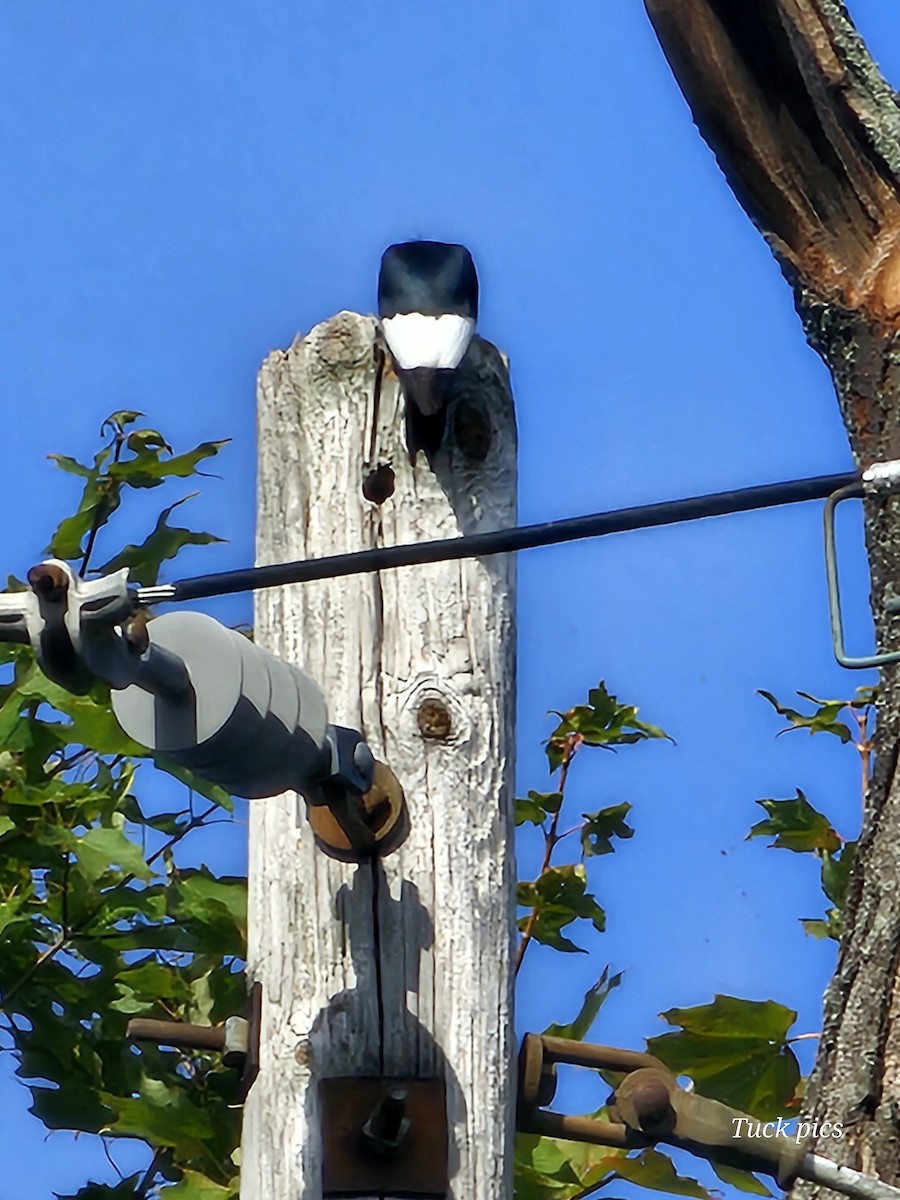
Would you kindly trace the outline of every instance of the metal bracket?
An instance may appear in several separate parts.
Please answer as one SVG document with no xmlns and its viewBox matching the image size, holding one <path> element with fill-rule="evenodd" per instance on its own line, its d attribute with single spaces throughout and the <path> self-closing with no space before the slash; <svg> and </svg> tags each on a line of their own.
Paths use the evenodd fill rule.
<svg viewBox="0 0 900 1200">
<path fill-rule="evenodd" d="M 318 788 L 314 799 L 307 795 L 307 816 L 318 847 L 331 857 L 346 862 L 360 862 L 376 856 L 383 857 L 391 853 L 401 845 L 409 833 L 409 815 L 403 790 L 395 774 L 383 763 L 375 761 L 371 787 L 362 795 L 346 787 L 334 786 L 328 780 Z"/>
<path fill-rule="evenodd" d="M 846 653 L 844 640 L 836 546 L 835 517 L 837 506 L 846 499 L 859 498 L 889 490 L 900 481 L 900 461 L 893 460 L 874 464 L 862 473 L 861 482 L 843 487 L 826 499 L 823 516 L 826 572 L 830 623 L 834 656 L 839 664 L 848 669 L 877 668 L 900 660 L 900 651 L 864 656 L 851 656 Z M 887 612 L 900 612 L 900 598 L 887 603 Z"/>
<path fill-rule="evenodd" d="M 444 1199 L 449 1192 L 448 1129 L 444 1080 L 438 1079 L 341 1077 L 321 1080 L 319 1087 L 323 1152 L 323 1190 L 325 1196 L 411 1195 Z"/>
<path fill-rule="evenodd" d="M 43 673 L 69 691 L 84 695 L 101 679 L 113 689 L 112 706 L 119 723 L 134 740 L 236 795 L 251 798 L 273 796 L 292 789 L 305 797 L 317 845 L 332 857 L 355 862 L 394 851 L 407 836 L 409 823 L 402 787 L 387 765 L 378 764 L 359 730 L 327 723 L 326 703 L 317 684 L 297 668 L 201 613 L 168 614 L 148 624 L 125 570 L 87 582 L 61 560 L 49 560 L 28 571 L 30 590 L 0 594 L 0 640 L 32 646 Z"/>
<path fill-rule="evenodd" d="M 720 1102 L 682 1090 L 671 1071 L 659 1059 L 647 1054 L 531 1034 L 523 1040 L 519 1061 L 519 1091 L 517 1126 L 520 1131 L 569 1140 L 636 1150 L 661 1141 L 720 1164 L 776 1177 L 781 1184 L 795 1177 L 806 1154 L 806 1145 L 785 1134 L 763 1132 L 753 1137 L 741 1133 L 743 1120 L 755 1129 L 757 1120 Z M 553 1100 L 556 1063 L 565 1063 L 626 1074 L 609 1099 L 609 1121 L 545 1111 L 544 1106 Z"/>
<path fill-rule="evenodd" d="M 248 995 L 246 1017 L 233 1016 L 217 1026 L 199 1026 L 188 1023 L 138 1018 L 130 1020 L 126 1029 L 126 1037 L 129 1041 L 144 1042 L 184 1049 L 198 1049 L 221 1054 L 223 1065 L 238 1069 L 241 1073 L 241 1100 L 245 1099 L 258 1073 L 262 998 L 262 985 L 255 981 Z"/>
</svg>

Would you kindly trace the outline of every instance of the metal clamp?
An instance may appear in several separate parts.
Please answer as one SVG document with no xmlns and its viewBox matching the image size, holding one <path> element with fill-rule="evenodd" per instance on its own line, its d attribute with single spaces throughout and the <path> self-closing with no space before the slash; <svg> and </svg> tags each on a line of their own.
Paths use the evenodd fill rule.
<svg viewBox="0 0 900 1200">
<path fill-rule="evenodd" d="M 293 790 L 306 798 L 316 841 L 325 852 L 348 862 L 389 853 L 403 841 L 409 829 L 404 795 L 396 775 L 375 759 L 360 731 L 328 723 L 326 702 L 317 684 L 304 672 L 205 615 L 191 612 L 167 614 L 149 623 L 125 569 L 96 580 L 83 580 L 62 560 L 49 560 L 28 571 L 30 590 L 0 594 L 0 640 L 32 646 L 43 673 L 66 690 L 84 695 L 101 679 L 113 690 L 112 706 L 120 726 L 138 743 L 237 796 L 260 799 Z"/>
<path fill-rule="evenodd" d="M 523 1041 L 519 1061 L 519 1088 L 517 1126 L 520 1131 L 562 1139 L 629 1149 L 644 1148 L 660 1141 L 720 1164 L 776 1177 L 782 1183 L 795 1177 L 806 1153 L 806 1146 L 787 1134 L 760 1130 L 759 1137 L 740 1133 L 745 1121 L 748 1129 L 759 1125 L 755 1118 L 716 1101 L 684 1090 L 664 1063 L 650 1055 L 621 1049 L 529 1034 Z M 608 1108 L 611 1121 L 545 1111 L 555 1092 L 555 1064 L 564 1063 L 626 1074 L 611 1096 Z"/>
<path fill-rule="evenodd" d="M 445 1200 L 449 1190 L 449 1139 L 446 1092 L 444 1079 L 377 1077 L 340 1077 L 320 1079 L 318 1091 L 322 1141 L 322 1189 L 325 1197 L 405 1195 Z"/>
<path fill-rule="evenodd" d="M 823 516 L 826 572 L 830 623 L 834 656 L 839 664 L 848 669 L 862 669 L 873 668 L 900 661 L 900 651 L 864 656 L 851 656 L 846 653 L 844 639 L 836 545 L 835 520 L 836 508 L 842 501 L 853 498 L 857 499 L 889 490 L 900 483 L 900 459 L 873 464 L 862 473 L 861 482 L 843 487 L 828 497 L 825 503 Z M 887 602 L 887 612 L 900 612 L 900 599 Z"/>
<path fill-rule="evenodd" d="M 29 591 L 0 594 L 0 640 L 32 646 L 40 668 L 50 679 L 74 694 L 86 694 L 99 678 L 118 688 L 134 683 L 154 689 L 171 690 L 184 685 L 184 678 L 165 656 L 153 655 L 143 658 L 137 646 L 119 627 L 126 626 L 136 611 L 135 591 L 129 587 L 127 568 L 91 582 L 80 578 L 61 560 L 49 560 L 28 570 Z"/>
<path fill-rule="evenodd" d="M 219 1053 L 225 1066 L 241 1071 L 241 1098 L 245 1098 L 259 1071 L 259 1057 L 262 992 L 261 984 L 257 982 L 252 985 L 248 996 L 246 1017 L 233 1016 L 217 1026 L 199 1026 L 188 1023 L 138 1018 L 129 1021 L 125 1035 L 129 1041 L 154 1043 L 159 1046 L 170 1046 L 180 1049 L 196 1049 Z"/>
</svg>

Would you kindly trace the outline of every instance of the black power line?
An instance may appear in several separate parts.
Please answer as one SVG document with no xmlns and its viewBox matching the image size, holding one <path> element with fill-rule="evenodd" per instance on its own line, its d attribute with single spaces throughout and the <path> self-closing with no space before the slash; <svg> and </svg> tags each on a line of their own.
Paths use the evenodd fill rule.
<svg viewBox="0 0 900 1200">
<path fill-rule="evenodd" d="M 137 588 L 137 601 L 142 604 L 183 601 L 428 563 L 500 554 L 626 531 L 826 498 L 839 489 L 855 485 L 862 489 L 858 471 L 782 482 L 633 507 L 461 537 L 370 549 L 301 561 L 253 567 L 187 578 L 174 584 Z"/>
</svg>

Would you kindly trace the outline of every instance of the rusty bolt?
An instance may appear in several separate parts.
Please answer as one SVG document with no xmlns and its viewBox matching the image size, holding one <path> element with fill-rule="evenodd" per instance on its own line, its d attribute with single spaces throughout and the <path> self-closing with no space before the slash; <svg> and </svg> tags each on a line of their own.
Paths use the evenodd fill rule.
<svg viewBox="0 0 900 1200">
<path fill-rule="evenodd" d="M 123 627 L 123 632 L 129 651 L 138 656 L 144 655 L 149 646 L 150 639 L 147 628 L 148 622 L 148 613 L 141 611 L 132 616 Z"/>
<path fill-rule="evenodd" d="M 395 1088 L 383 1098 L 362 1129 L 362 1141 L 366 1149 L 375 1154 L 386 1156 L 396 1154 L 409 1130 L 411 1123 L 406 1113 L 408 1095 L 404 1088 Z"/>
<path fill-rule="evenodd" d="M 668 1090 L 663 1080 L 647 1078 L 635 1086 L 631 1096 L 631 1100 L 642 1130 L 651 1133 L 674 1129 L 675 1117 Z"/>
<path fill-rule="evenodd" d="M 63 569 L 53 564 L 42 563 L 30 569 L 27 574 L 28 581 L 33 591 L 41 597 L 49 601 L 58 601 L 66 595 L 68 587 L 68 578 Z"/>
<path fill-rule="evenodd" d="M 449 710 L 441 700 L 434 698 L 430 698 L 423 701 L 419 708 L 417 715 L 417 722 L 418 728 L 423 737 L 430 740 L 445 740 L 450 734 L 452 723 Z"/>
</svg>

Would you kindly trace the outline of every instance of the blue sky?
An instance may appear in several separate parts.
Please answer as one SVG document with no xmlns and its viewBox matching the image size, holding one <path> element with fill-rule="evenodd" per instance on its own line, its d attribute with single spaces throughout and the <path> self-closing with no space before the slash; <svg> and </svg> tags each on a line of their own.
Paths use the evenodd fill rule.
<svg viewBox="0 0 900 1200">
<path fill-rule="evenodd" d="M 520 433 L 520 517 L 525 522 L 849 468 L 851 460 L 827 373 L 804 342 L 787 287 L 698 136 L 637 0 L 343 4 L 273 0 L 4 1 L 0 14 L 0 128 L 4 180 L 0 196 L 0 340 L 7 501 L 0 570 L 21 573 L 39 557 L 55 521 L 74 504 L 73 482 L 46 463 L 48 452 L 89 453 L 101 420 L 114 408 L 136 407 L 183 446 L 214 436 L 234 439 L 191 516 L 230 541 L 186 560 L 185 572 L 241 566 L 253 560 L 254 376 L 264 355 L 341 308 L 371 310 L 380 251 L 391 241 L 420 236 L 468 243 L 480 268 L 482 332 L 510 353 Z M 531 552 L 520 557 L 519 788 L 544 788 L 547 710 L 576 704 L 600 678 L 678 740 L 587 758 L 573 773 L 575 811 L 630 800 L 637 837 L 592 872 L 611 927 L 547 987 L 538 950 L 525 968 L 518 1012 L 522 1031 L 569 1017 L 605 962 L 628 973 L 594 1033 L 597 1040 L 630 1046 L 661 1030 L 660 1010 L 709 1001 L 715 992 L 779 1000 L 799 1009 L 798 1032 L 816 1031 L 834 951 L 803 936 L 797 918 L 822 912 L 815 865 L 743 841 L 760 797 L 789 797 L 799 785 L 850 834 L 859 820 L 859 771 L 851 751 L 797 734 L 774 740 L 779 723 L 754 689 L 844 696 L 865 681 L 839 669 L 830 657 L 818 504 Z M 29 1200 L 113 1174 L 96 1141 L 46 1133 L 26 1112 L 27 1096 L 0 1058 L 0 1149 L 6 1166 L 2 1200 Z M 851 0 L 850 9 L 889 78 L 900 81 L 900 16 L 881 0 Z M 847 522 L 842 543 L 852 650 L 869 641 L 865 564 L 858 525 Z M 225 871 L 245 868 L 244 829 L 239 825 L 187 850 Z M 206 605 L 221 620 L 250 619 L 247 597 Z M 597 1099 L 583 1079 L 565 1093 L 575 1108 Z M 640 882 L 650 877 L 665 901 L 651 905 Z M 141 1155 L 119 1149 L 123 1169 Z M 535 868 L 526 843 L 522 871 Z"/>
</svg>

